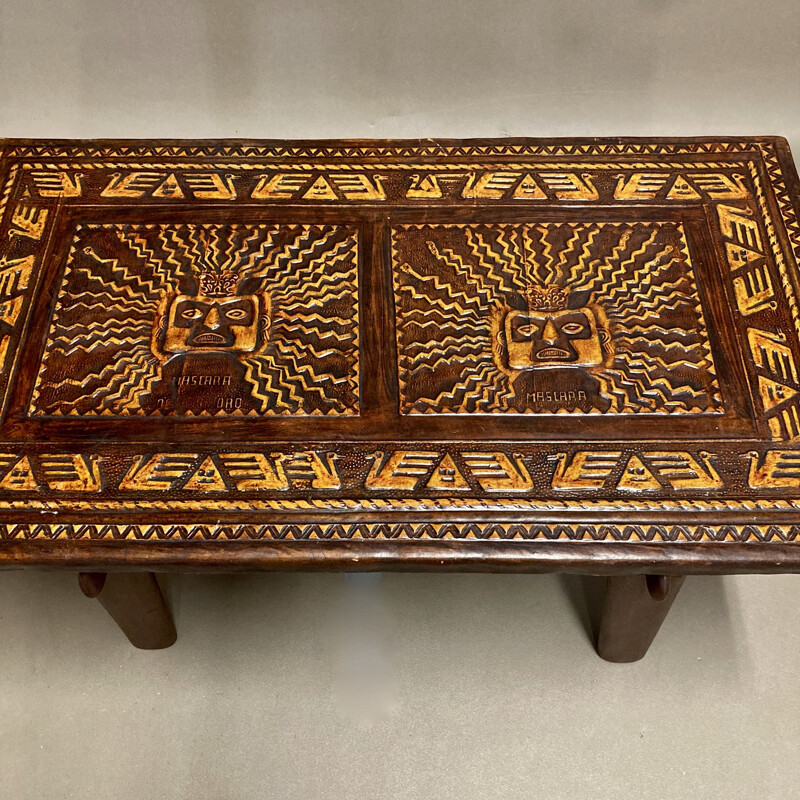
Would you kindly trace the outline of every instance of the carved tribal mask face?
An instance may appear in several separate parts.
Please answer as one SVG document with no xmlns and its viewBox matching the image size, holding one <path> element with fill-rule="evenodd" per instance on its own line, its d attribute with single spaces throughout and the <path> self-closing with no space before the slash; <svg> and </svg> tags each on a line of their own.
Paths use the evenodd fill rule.
<svg viewBox="0 0 800 800">
<path fill-rule="evenodd" d="M 604 362 L 604 354 L 598 330 L 597 318 L 591 308 L 543 312 L 527 312 L 511 311 L 505 316 L 504 325 L 509 367 L 514 370 L 527 370 L 546 367 L 599 366 Z"/>
<path fill-rule="evenodd" d="M 170 304 L 164 342 L 164 351 L 171 352 L 195 351 L 199 350 L 216 351 L 253 352 L 258 345 L 260 316 L 267 309 L 262 309 L 259 295 L 246 295 L 227 297 L 176 295 Z"/>
<path fill-rule="evenodd" d="M 599 307 L 585 304 L 588 299 L 577 294 L 570 294 L 569 289 L 557 287 L 535 288 L 527 294 L 528 309 L 523 311 L 506 308 L 499 318 L 495 330 L 505 367 L 513 371 L 523 371 L 547 368 L 596 367 L 603 365 L 610 355 L 610 340 L 604 315 Z"/>
</svg>

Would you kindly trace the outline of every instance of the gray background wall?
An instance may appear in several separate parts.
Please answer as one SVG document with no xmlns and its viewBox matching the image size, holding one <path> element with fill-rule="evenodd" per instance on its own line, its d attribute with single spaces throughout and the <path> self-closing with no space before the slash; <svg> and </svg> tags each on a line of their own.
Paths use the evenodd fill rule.
<svg viewBox="0 0 800 800">
<path fill-rule="evenodd" d="M 71 574 L 0 573 L 0 798 L 78 798 L 298 798 L 455 799 L 750 798 L 793 798 L 799 781 L 800 577 L 697 578 L 687 583 L 647 660 L 631 666 L 609 665 L 595 658 L 587 633 L 582 582 L 558 576 L 169 576 L 164 583 L 181 635 L 173 649 L 149 653 L 132 650 L 97 605 L 81 597 Z M 0 0 L 0 135 L 39 137 L 245 137 L 784 134 L 800 153 L 800 4 L 792 0 L 766 2 L 665 0 L 605 2 L 341 0 L 337 2 L 211 1 Z"/>
</svg>

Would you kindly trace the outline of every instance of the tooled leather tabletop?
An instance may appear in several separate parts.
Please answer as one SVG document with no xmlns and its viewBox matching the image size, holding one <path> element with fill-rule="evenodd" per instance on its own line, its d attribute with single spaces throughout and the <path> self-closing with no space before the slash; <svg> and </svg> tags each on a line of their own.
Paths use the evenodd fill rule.
<svg viewBox="0 0 800 800">
<path fill-rule="evenodd" d="M 686 566 L 688 554 L 706 565 L 786 569 L 800 562 L 800 352 L 798 180 L 784 139 L 741 139 L 242 142 L 3 141 L 0 148 L 0 563 L 143 563 L 156 556 L 165 563 L 224 562 L 244 542 L 251 564 L 300 564 L 306 556 L 398 565 L 407 556 L 544 566 L 597 551 L 600 567 L 638 543 L 637 557 Z"/>
</svg>

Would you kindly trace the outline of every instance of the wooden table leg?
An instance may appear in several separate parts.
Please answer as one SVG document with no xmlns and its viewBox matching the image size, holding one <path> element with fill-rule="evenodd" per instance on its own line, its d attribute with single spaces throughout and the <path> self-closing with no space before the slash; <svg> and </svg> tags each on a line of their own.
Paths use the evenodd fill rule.
<svg viewBox="0 0 800 800">
<path fill-rule="evenodd" d="M 79 573 L 79 584 L 84 594 L 90 598 L 96 598 L 115 621 L 135 647 L 143 649 L 159 649 L 171 646 L 177 639 L 176 629 L 154 574 L 145 572 L 112 573 Z"/>
<path fill-rule="evenodd" d="M 668 612 L 684 580 L 684 576 L 644 575 L 613 576 L 608 579 L 597 644 L 597 652 L 604 660 L 621 663 L 637 661 L 645 655 Z"/>
</svg>

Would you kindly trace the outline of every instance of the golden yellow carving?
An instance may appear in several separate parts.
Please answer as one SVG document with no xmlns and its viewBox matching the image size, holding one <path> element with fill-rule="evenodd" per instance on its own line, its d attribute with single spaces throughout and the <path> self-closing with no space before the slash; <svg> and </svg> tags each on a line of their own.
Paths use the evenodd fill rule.
<svg viewBox="0 0 800 800">
<path fill-rule="evenodd" d="M 0 370 L 4 367 L 6 358 L 11 342 L 11 338 L 7 335 L 3 335 L 0 339 Z"/>
<path fill-rule="evenodd" d="M 512 194 L 512 199 L 519 200 L 546 200 L 547 196 L 535 180 L 531 173 L 526 173 L 514 190 Z"/>
<path fill-rule="evenodd" d="M 16 325 L 25 299 L 25 295 L 17 295 L 17 297 L 0 301 L 0 321 L 3 331 L 0 335 L 0 368 L 5 363 L 8 347 L 11 343 L 10 329 Z"/>
<path fill-rule="evenodd" d="M 40 491 L 40 488 L 34 476 L 28 457 L 11 454 L 0 454 L 0 468 L 5 468 L 7 471 L 0 482 L 0 490 L 11 491 Z"/>
<path fill-rule="evenodd" d="M 771 278 L 765 265 L 754 267 L 744 275 L 737 277 L 733 280 L 734 291 L 739 311 L 746 316 L 776 306 L 774 299 L 775 295 Z"/>
<path fill-rule="evenodd" d="M 654 200 L 671 179 L 670 173 L 658 172 L 637 172 L 618 176 L 614 194 L 615 200 L 630 201 Z M 740 174 L 732 178 L 723 173 L 693 173 L 691 178 L 695 186 L 705 192 L 713 199 L 736 199 L 748 197 L 749 193 Z M 701 200 L 701 195 L 683 175 L 680 174 L 674 178 L 665 196 L 666 200 L 685 201 Z"/>
<path fill-rule="evenodd" d="M 781 332 L 771 332 L 753 328 L 748 328 L 748 338 L 752 356 L 757 366 L 768 370 L 777 376 L 797 382 L 798 378 L 793 354 L 786 342 L 786 335 Z"/>
<path fill-rule="evenodd" d="M 230 201 L 235 199 L 237 195 L 233 182 L 238 176 L 231 174 L 220 175 L 214 172 L 209 173 L 187 173 L 183 176 L 185 182 L 197 199 L 206 200 L 219 200 Z"/>
<path fill-rule="evenodd" d="M 725 249 L 729 266 L 731 270 L 736 270 L 754 261 L 762 258 L 762 253 L 751 250 L 739 244 L 731 242 L 724 242 Z"/>
<path fill-rule="evenodd" d="M 768 293 L 772 292 L 772 297 L 774 297 L 774 290 L 773 281 L 778 279 L 776 274 L 774 280 L 769 272 L 766 263 L 758 266 L 753 266 L 753 262 L 759 257 L 764 256 L 755 250 L 745 250 L 741 244 L 736 242 L 726 242 L 731 267 L 734 269 L 741 269 L 748 266 L 755 274 L 754 281 L 748 281 L 748 276 L 743 273 L 732 279 L 732 283 L 737 305 L 741 313 L 745 315 L 757 313 L 770 305 L 768 301 Z M 668 482 L 668 478 L 659 472 L 648 459 L 649 454 L 643 453 L 639 453 L 638 455 L 628 458 L 627 455 L 617 462 L 617 470 L 624 469 L 619 484 L 627 491 L 635 491 L 635 488 L 625 488 L 623 484 L 626 479 L 625 476 L 630 474 L 630 479 L 632 483 L 636 484 L 635 476 L 644 476 L 645 484 L 652 478 L 657 483 L 656 476 L 663 477 L 663 482 L 662 486 L 666 487 Z M 771 412 L 775 411 L 777 414 L 777 407 L 782 405 L 788 400 L 794 400 L 797 390 L 791 386 L 782 383 L 777 380 L 758 375 L 758 389 L 763 404 L 766 410 Z M 706 185 L 711 186 L 711 190 L 726 193 L 725 197 L 731 197 L 731 192 L 738 190 L 743 191 L 744 189 L 743 184 L 734 180 L 728 182 L 731 184 L 727 186 L 723 180 L 721 189 L 719 183 L 715 186 L 713 182 L 707 182 Z M 790 376 L 794 368 L 794 357 L 789 346 L 794 344 L 780 334 L 767 331 L 761 331 L 762 334 L 769 335 L 782 339 L 783 343 L 789 348 L 788 355 L 788 366 L 785 367 Z M 454 298 L 453 311 L 462 311 L 465 306 L 468 313 L 472 310 L 469 303 L 463 304 L 459 307 L 462 298 Z M 437 468 L 425 474 L 432 475 L 425 488 L 431 488 L 430 484 L 435 481 L 438 474 L 444 461 L 443 459 Z M 335 176 L 329 176 L 330 185 L 340 196 L 344 193 Z M 763 363 L 761 365 L 764 369 L 768 369 L 772 372 L 773 368 L 769 361 L 769 357 L 762 352 L 761 355 Z M 41 476 L 41 459 L 37 457 L 32 457 L 33 466 L 38 468 L 37 474 Z M 696 197 L 692 198 L 687 195 L 681 199 L 697 199 L 699 195 L 684 178 L 683 180 L 688 188 Z M 522 183 L 518 181 L 516 189 L 507 190 L 503 196 L 507 198 L 509 196 L 508 192 L 513 190 L 514 196 Z M 672 188 L 667 196 L 669 197 L 679 184 L 680 176 L 673 183 Z M 153 196 L 159 196 L 158 193 L 161 187 L 166 183 L 166 178 L 159 187 L 153 191 Z M 469 472 L 462 466 L 463 472 L 458 472 L 465 481 L 464 475 L 469 476 Z M 771 318 L 768 314 L 767 319 L 763 321 L 763 326 L 769 327 Z M 702 458 L 696 454 L 693 457 L 696 463 L 701 465 Z M 771 241 L 769 228 L 767 227 L 763 236 Z M 775 432 L 774 425 L 778 424 L 775 419 L 769 419 L 770 425 Z M 276 466 L 282 470 L 283 458 L 279 458 Z M 775 323 L 777 329 L 781 330 L 782 321 L 779 319 Z M 455 466 L 462 463 L 456 456 L 456 460 L 450 459 Z M 536 186 L 535 172 L 531 177 L 531 182 Z M 225 466 L 219 457 L 215 463 Z M 649 475 L 639 471 L 640 466 L 644 468 Z M 664 187 L 661 188 L 659 197 L 664 195 Z M 755 229 L 756 236 L 759 236 L 759 230 L 757 225 Z M 229 478 L 228 472 L 223 470 L 222 474 Z M 289 479 L 284 474 L 284 479 L 288 486 Z M 167 186 L 165 197 L 171 196 L 168 191 Z M 564 164 L 564 168 L 577 165 Z M 786 354 L 777 353 L 782 359 Z M 756 324 L 761 325 L 762 321 L 757 319 Z M 753 349 L 753 341 L 750 337 L 750 345 Z M 275 468 L 276 478 L 280 470 Z M 523 169 L 523 165 L 512 165 L 514 166 Z M 271 465 L 270 460 L 264 457 L 266 462 Z M 739 248 L 739 256 L 736 255 L 736 248 Z M 235 482 L 229 479 L 228 482 L 231 485 Z M 762 242 L 755 243 L 760 247 Z M 181 181 L 183 181 L 183 176 L 179 175 Z M 13 307 L 9 310 L 13 315 Z M 656 384 L 663 388 L 664 384 Z M 641 491 L 647 491 L 648 489 L 638 489 Z M 619 472 L 615 472 L 614 477 L 619 474 Z M 609 186 L 605 182 L 603 186 Z M 651 490 L 655 490 L 655 486 L 653 486 Z M 413 168 L 420 168 L 418 165 Z M 440 187 L 437 180 L 437 187 Z M 785 379 L 790 380 L 791 376 Z M 298 191 L 302 191 L 303 186 Z M 773 348 L 773 353 L 777 352 Z M 756 361 L 758 357 L 754 355 Z M 525 178 L 520 179 L 524 182 Z M 177 190 L 180 191 L 180 185 Z M 416 487 L 419 488 L 419 482 Z M 304 186 L 308 185 L 307 181 Z M 669 186 L 668 182 L 665 186 Z M 691 479 L 691 475 L 687 477 Z M 424 481 L 423 477 L 420 481 Z M 18 318 L 18 315 L 13 318 Z M 770 202 L 772 202 L 771 195 Z"/>
<path fill-rule="evenodd" d="M 292 481 L 293 486 L 302 486 L 308 483 L 308 488 L 326 490 L 333 490 L 341 488 L 341 481 L 336 464 L 338 454 L 331 452 L 326 452 L 321 455 L 315 451 L 302 451 L 289 454 L 281 454 L 276 458 L 283 463 L 283 468 Z"/>
<path fill-rule="evenodd" d="M 320 175 L 303 195 L 303 199 L 312 200 L 337 200 L 338 196 L 324 176 Z"/>
<path fill-rule="evenodd" d="M 152 196 L 157 198 L 178 199 L 184 199 L 184 194 L 174 173 L 168 175 L 158 187 L 153 191 Z"/>
<path fill-rule="evenodd" d="M 9 260 L 6 257 L 0 258 L 0 298 L 4 299 L 19 291 L 27 289 L 31 273 L 35 260 L 35 256 L 28 256 L 19 259 Z"/>
<path fill-rule="evenodd" d="M 199 455 L 192 453 L 162 453 L 151 456 L 142 456 L 136 459 L 120 483 L 120 490 L 141 491 L 163 491 L 173 488 L 185 475 L 195 462 Z"/>
<path fill-rule="evenodd" d="M 616 486 L 617 490 L 638 492 L 647 491 L 660 490 L 662 487 L 660 483 L 649 469 L 645 465 L 639 457 L 632 455 L 629 459 Z"/>
<path fill-rule="evenodd" d="M 98 455 L 63 454 L 51 455 L 40 455 L 40 464 L 44 480 L 51 490 L 63 492 L 99 492 L 103 489 Z"/>
<path fill-rule="evenodd" d="M 796 389 L 783 383 L 784 380 L 797 382 L 794 358 L 788 346 L 784 344 L 786 337 L 781 333 L 771 333 L 749 328 L 748 333 L 754 360 L 758 366 L 769 371 L 783 380 L 779 381 L 758 375 L 758 387 L 764 410 L 768 417 L 768 424 L 773 439 L 794 440 L 800 438 L 800 414 L 796 400 L 798 393 Z M 795 401 L 788 405 L 783 405 L 788 401 Z"/>
<path fill-rule="evenodd" d="M 36 256 L 28 256 L 10 260 L 6 257 L 0 258 L 0 322 L 4 323 L 3 329 L 0 333 L 0 369 L 4 366 L 11 339 L 11 330 L 16 324 L 25 301 L 25 295 L 19 293 L 25 291 L 28 287 Z"/>
<path fill-rule="evenodd" d="M 678 175 L 672 185 L 666 196 L 667 199 L 681 201 L 700 200 L 701 196 L 688 182 L 682 175 Z"/>
<path fill-rule="evenodd" d="M 748 157 L 754 149 L 761 150 L 765 156 L 775 159 L 775 142 L 748 139 L 719 141 L 709 140 L 691 142 L 639 140 L 626 142 L 599 140 L 571 144 L 555 141 L 544 141 L 521 143 L 512 140 L 489 143 L 482 141 L 464 141 L 447 144 L 430 138 L 413 145 L 405 141 L 393 143 L 377 141 L 355 147 L 351 143 L 332 141 L 327 146 L 314 142 L 266 142 L 262 143 L 200 142 L 173 143 L 144 141 L 135 145 L 137 156 L 143 158 L 183 158 L 320 159 L 341 158 L 346 150 L 356 151 L 359 157 L 393 159 L 396 163 L 404 159 L 441 158 L 547 157 L 576 158 L 592 157 L 598 159 L 598 168 L 624 168 L 618 159 L 629 156 L 652 160 L 655 166 L 688 154 L 693 160 L 688 166 L 706 169 L 718 169 L 731 165 L 717 162 L 720 153 L 732 153 L 738 158 Z M 9 157 L 42 159 L 77 158 L 109 159 L 122 157 L 119 145 L 105 142 L 28 142 L 9 143 L 5 149 Z"/>
<path fill-rule="evenodd" d="M 789 441 L 795 441 L 800 438 L 800 414 L 796 403 L 779 411 L 777 416 L 773 417 L 768 420 L 771 433 L 773 439 L 781 439 Z"/>
<path fill-rule="evenodd" d="M 387 455 L 381 450 L 372 455 L 373 463 L 364 483 L 366 488 L 372 490 L 401 490 L 412 491 L 417 488 L 424 477 L 433 469 L 433 473 L 424 485 L 425 489 L 462 491 L 470 488 L 468 480 L 449 454 L 442 455 L 434 451 L 412 451 L 398 450 Z M 520 454 L 513 454 L 511 458 L 503 452 L 470 452 L 461 453 L 470 476 L 474 477 L 486 492 L 517 492 L 528 491 L 533 488 L 533 480 Z"/>
<path fill-rule="evenodd" d="M 113 173 L 110 180 L 101 193 L 102 197 L 117 198 L 140 198 L 153 189 L 164 177 L 162 173 L 149 171 L 134 171 L 126 173 Z"/>
<path fill-rule="evenodd" d="M 25 294 L 18 294 L 27 289 L 35 257 L 29 256 L 9 261 L 6 257 L 0 258 L 0 370 L 4 366 L 11 342 L 11 335 L 20 315 L 26 298 Z"/>
<path fill-rule="evenodd" d="M 344 488 L 334 451 L 309 450 L 293 452 L 159 453 L 136 456 L 115 488 L 121 491 L 216 493 L 304 490 L 338 490 Z M 524 454 L 493 451 L 442 452 L 397 450 L 388 453 L 380 451 L 366 457 L 373 462 L 361 486 L 369 491 L 407 491 L 406 499 L 379 500 L 398 508 L 418 502 L 420 508 L 434 508 L 438 500 L 413 500 L 414 491 L 461 493 L 477 485 L 486 492 L 499 495 L 528 493 L 537 489 Z M 581 451 L 571 456 L 562 452 L 546 458 L 558 461 L 550 485 L 557 490 L 591 490 L 605 488 L 611 478 L 617 491 L 638 493 L 670 488 L 681 491 L 722 489 L 724 482 L 711 461 L 717 457 L 707 452 L 653 451 L 625 454 L 619 451 Z M 5 478 L 5 486 L 16 491 L 39 491 L 41 480 L 50 490 L 61 493 L 97 493 L 110 488 L 101 468 L 104 457 L 98 454 L 42 454 L 31 458 L 21 453 L 0 455 L 0 477 Z M 274 505 L 259 505 L 260 501 L 248 501 L 241 509 L 286 509 L 312 502 L 307 498 L 298 501 L 284 500 L 265 501 Z M 150 500 L 130 501 L 129 508 L 149 507 Z M 511 500 L 509 508 L 531 508 Z M 315 507 L 324 508 L 326 501 L 318 500 Z M 371 501 L 353 500 L 354 506 Z M 477 497 L 463 501 L 482 503 Z M 196 507 L 202 509 L 204 501 L 197 500 Z"/>
<path fill-rule="evenodd" d="M 82 179 L 85 174 L 80 172 L 74 173 L 63 171 L 34 170 L 30 174 L 39 195 L 46 198 L 57 197 L 74 198 L 82 195 Z"/>
<path fill-rule="evenodd" d="M 762 376 L 758 376 L 759 392 L 765 411 L 770 411 L 785 401 L 794 397 L 798 394 L 798 391 L 784 384 Z"/>
<path fill-rule="evenodd" d="M 745 455 L 750 461 L 748 481 L 750 487 L 756 489 L 789 489 L 800 488 L 800 451 L 770 450 L 764 454 L 763 460 L 760 464 L 760 454 L 756 451 L 752 451 Z"/>
<path fill-rule="evenodd" d="M 406 197 L 414 199 L 440 199 L 442 196 L 442 190 L 436 175 L 427 174 L 421 175 L 412 173 L 409 189 L 407 190 Z"/>
<path fill-rule="evenodd" d="M 771 539 L 773 548 L 779 541 L 797 543 L 800 539 L 799 527 L 790 523 L 725 524 L 694 523 L 674 524 L 575 522 L 514 523 L 489 521 L 406 522 L 396 523 L 378 521 L 351 523 L 300 523 L 293 521 L 261 526 L 238 522 L 184 524 L 114 522 L 102 525 L 66 522 L 37 522 L 33 523 L 0 523 L 0 539 L 37 540 L 69 539 L 114 541 L 123 538 L 145 542 L 154 539 L 182 541 L 190 530 L 193 539 L 203 541 L 234 541 L 244 538 L 254 538 L 261 541 L 392 541 L 418 541 L 448 539 L 474 541 L 475 537 L 512 539 L 518 541 L 644 542 L 650 550 L 654 542 L 666 544 L 669 549 L 680 548 L 680 543 L 712 543 L 717 547 L 724 542 L 755 543 L 762 546 Z M 205 508 L 219 501 L 205 499 Z M 173 501 L 172 507 L 177 507 L 182 501 Z M 33 501 L 16 501 L 28 505 Z M 216 548 L 224 552 L 224 545 Z"/>
<path fill-rule="evenodd" d="M 412 451 L 398 450 L 393 452 L 386 459 L 384 451 L 378 451 L 371 456 L 373 462 L 365 481 L 365 488 L 373 490 L 414 490 L 420 481 L 439 460 L 441 454 L 431 451 Z"/>
<path fill-rule="evenodd" d="M 484 172 L 479 176 L 475 173 L 469 173 L 461 196 L 466 199 L 501 199 L 509 189 L 515 184 L 521 173 L 517 172 L 504 172 Z"/>
<path fill-rule="evenodd" d="M 272 175 L 262 175 L 257 185 L 251 194 L 251 199 L 288 199 L 293 197 L 307 182 L 311 177 L 311 173 L 276 173 Z"/>
<path fill-rule="evenodd" d="M 692 177 L 693 183 L 713 199 L 742 199 L 749 196 L 749 192 L 746 186 L 742 175 L 735 174 L 731 177 L 723 173 L 694 173 Z"/>
<path fill-rule="evenodd" d="M 219 352 L 252 353 L 259 345 L 263 319 L 268 317 L 271 308 L 269 295 L 265 293 L 253 294 L 224 294 L 206 281 L 197 295 L 175 295 L 170 298 L 165 331 L 154 327 L 154 336 L 161 332 L 163 336 L 163 342 L 154 342 L 153 348 L 156 353 L 160 347 L 166 353 L 181 353 L 191 350 L 198 352 Z"/>
<path fill-rule="evenodd" d="M 502 452 L 464 452 L 462 456 L 472 476 L 476 478 L 482 488 L 489 492 L 522 492 L 531 490 L 534 486 L 533 478 L 524 463 L 522 454 L 514 453 L 511 458 Z"/>
<path fill-rule="evenodd" d="M 40 239 L 44 232 L 48 215 L 48 209 L 36 207 L 25 203 L 19 203 L 14 210 L 11 220 L 11 228 L 8 233 L 9 237 L 17 236 L 30 238 L 36 240 Z"/>
<path fill-rule="evenodd" d="M 698 452 L 699 462 L 690 452 L 649 451 L 642 453 L 643 457 L 659 476 L 667 480 L 674 489 L 718 489 L 725 485 L 711 462 L 713 456 L 705 451 Z"/>
<path fill-rule="evenodd" d="M 227 491 L 227 487 L 223 478 L 212 457 L 208 456 L 192 474 L 182 488 L 186 490 L 205 492 L 223 492 Z"/>
<path fill-rule="evenodd" d="M 431 477 L 425 484 L 425 489 L 435 490 L 458 491 L 469 490 L 471 487 L 449 454 L 446 454 L 434 471 Z"/>
<path fill-rule="evenodd" d="M 375 200 L 382 201 L 386 200 L 386 195 L 382 185 L 383 175 L 373 175 L 371 179 L 364 173 L 342 173 L 332 176 L 337 187 L 347 200 Z"/>
<path fill-rule="evenodd" d="M 754 250 L 761 251 L 762 247 L 758 225 L 751 210 L 719 204 L 716 207 L 722 233 L 726 237 Z"/>
<path fill-rule="evenodd" d="M 124 512 L 149 510 L 203 512 L 283 511 L 312 510 L 325 512 L 340 511 L 345 508 L 355 511 L 439 512 L 445 510 L 465 512 L 488 511 L 534 513 L 534 519 L 553 511 L 594 511 L 606 515 L 611 512 L 685 512 L 688 502 L 695 511 L 716 513 L 723 511 L 753 512 L 753 498 L 740 499 L 697 497 L 664 499 L 651 496 L 620 499 L 607 497 L 552 498 L 511 497 L 500 495 L 494 497 L 438 496 L 345 498 L 334 496 L 263 498 L 236 496 L 224 498 L 171 496 L 159 498 L 150 496 L 120 499 L 105 497 L 85 499 L 62 496 L 55 498 L 29 498 L 13 497 L 0 500 L 0 511 L 41 510 Z M 769 509 L 794 513 L 800 510 L 800 499 L 770 498 Z"/>
<path fill-rule="evenodd" d="M 341 226 L 226 224 L 174 224 L 86 225 L 76 231 L 58 297 L 32 402 L 34 413 L 129 416 L 134 415 L 356 414 L 358 410 L 357 231 Z"/>
<path fill-rule="evenodd" d="M 690 453 L 682 451 L 648 451 L 628 457 L 616 487 L 624 491 L 652 491 L 662 488 L 659 478 L 665 479 L 673 489 L 718 489 L 723 487 L 723 481 L 711 462 L 712 455 L 702 450 L 698 455 L 699 460 Z M 603 489 L 606 481 L 618 467 L 622 453 L 613 451 L 578 451 L 569 462 L 566 453 L 556 454 L 557 465 L 552 480 L 552 489 Z"/>
<path fill-rule="evenodd" d="M 721 413 L 722 405 L 693 271 L 681 225 L 670 223 L 543 223 L 535 224 L 404 225 L 392 229 L 392 244 L 402 413 L 509 413 L 546 414 L 565 410 L 575 413 Z M 693 362 L 689 371 L 678 365 Z"/>
<path fill-rule="evenodd" d="M 796 402 L 776 410 L 775 415 L 769 418 L 768 422 L 771 438 L 776 440 L 795 441 L 800 439 L 800 415 L 797 404 Z"/>
<path fill-rule="evenodd" d="M 13 327 L 16 323 L 22 308 L 25 298 L 22 294 L 12 299 L 0 301 L 0 321 L 6 325 Z"/>
<path fill-rule="evenodd" d="M 601 489 L 615 468 L 621 455 L 619 451 L 580 451 L 575 453 L 569 462 L 567 453 L 556 453 L 556 468 L 552 478 L 551 485 L 553 489 L 561 490 L 590 489 Z"/>
<path fill-rule="evenodd" d="M 499 360 L 501 368 L 507 368 L 510 373 L 562 367 L 598 367 L 610 363 L 611 352 L 607 345 L 608 323 L 600 307 L 570 304 L 569 288 L 531 286 L 526 294 L 528 308 L 524 311 L 509 310 L 502 320 L 502 332 L 498 330 L 494 335 L 504 343 L 505 356 Z M 572 355 L 568 362 L 565 357 Z M 578 328 L 577 336 L 573 331 Z"/>
<path fill-rule="evenodd" d="M 730 268 L 737 269 L 753 261 L 762 257 L 762 243 L 757 221 L 753 217 L 752 211 L 748 209 L 742 209 L 719 204 L 716 208 L 723 236 L 730 241 L 724 242 Z"/>
<path fill-rule="evenodd" d="M 261 453 L 224 453 L 219 457 L 238 491 L 287 490 L 290 486 L 283 464 L 283 460 L 278 453 L 272 454 L 275 463 Z"/>
<path fill-rule="evenodd" d="M 599 194 L 591 182 L 588 173 L 581 176 L 576 173 L 558 172 L 540 172 L 539 177 L 555 194 L 558 199 L 586 201 L 599 200 Z"/>
<path fill-rule="evenodd" d="M 635 173 L 627 177 L 621 175 L 618 179 L 614 194 L 614 200 L 650 200 L 654 198 L 666 183 L 669 178 L 669 174 L 659 173 Z"/>
<path fill-rule="evenodd" d="M 142 170 L 121 173 L 113 173 L 109 181 L 101 193 L 102 197 L 121 199 L 137 199 L 147 195 L 167 199 L 183 199 L 184 193 L 176 174 Z M 200 200 L 212 200 L 231 201 L 238 196 L 233 182 L 239 177 L 231 173 L 222 174 L 215 172 L 181 172 L 181 179 L 186 187 L 191 191 L 194 198 Z"/>
</svg>

